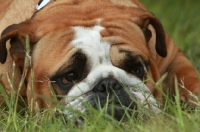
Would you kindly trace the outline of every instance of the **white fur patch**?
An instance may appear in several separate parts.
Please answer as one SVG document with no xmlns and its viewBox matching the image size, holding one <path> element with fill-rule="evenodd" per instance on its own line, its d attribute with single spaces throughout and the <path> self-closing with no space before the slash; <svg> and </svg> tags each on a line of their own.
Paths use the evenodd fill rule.
<svg viewBox="0 0 200 132">
<path fill-rule="evenodd" d="M 90 56 L 91 61 L 93 65 L 92 67 L 95 67 L 100 64 L 100 61 L 103 64 L 109 64 L 111 65 L 109 54 L 110 46 L 111 45 L 103 42 L 101 42 L 101 38 L 100 31 L 104 29 L 104 28 L 99 25 L 97 25 L 91 28 L 79 27 L 81 26 L 73 27 L 74 31 L 75 29 L 76 36 L 75 40 L 72 41 L 72 44 L 76 47 L 80 49 L 84 52 L 85 52 L 87 56 Z"/>
<path fill-rule="evenodd" d="M 51 0 L 43 0 L 36 5 L 36 10 L 40 10 L 41 9 L 48 4 Z"/>
<path fill-rule="evenodd" d="M 96 26 L 89 28 L 77 26 L 78 27 L 73 27 L 76 36 L 72 43 L 74 47 L 81 49 L 82 52 L 87 55 L 89 62 L 90 60 L 91 67 L 91 71 L 83 81 L 76 84 L 75 84 L 69 92 L 64 101 L 66 106 L 66 110 L 64 112 L 68 117 L 69 118 L 73 117 L 73 112 L 72 112 L 67 108 L 71 108 L 77 110 L 81 112 L 85 112 L 85 108 L 83 104 L 83 103 L 89 101 L 84 96 L 91 93 L 95 85 L 103 78 L 105 78 L 111 75 L 120 82 L 129 88 L 130 92 L 136 96 L 139 102 L 140 100 L 141 104 L 147 103 L 148 101 L 149 105 L 144 107 L 149 108 L 153 108 L 153 109 L 157 114 L 159 111 L 158 106 L 148 87 L 140 80 L 137 77 L 129 75 L 123 70 L 117 67 L 113 66 L 110 60 L 110 44 L 105 42 L 101 42 L 101 36 L 100 31 L 104 29 L 104 28 L 99 25 L 96 25 Z"/>
</svg>

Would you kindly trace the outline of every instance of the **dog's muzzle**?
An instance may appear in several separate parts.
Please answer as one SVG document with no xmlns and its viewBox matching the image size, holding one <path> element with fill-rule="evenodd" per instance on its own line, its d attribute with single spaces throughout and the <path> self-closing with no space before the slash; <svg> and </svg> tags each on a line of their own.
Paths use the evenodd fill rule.
<svg viewBox="0 0 200 132">
<path fill-rule="evenodd" d="M 75 113 L 87 113 L 91 106 L 96 109 L 104 112 L 114 117 L 115 119 L 120 120 L 127 115 L 133 117 L 137 111 L 152 111 L 155 113 L 159 113 L 159 110 L 157 102 L 149 89 L 141 80 L 134 76 L 128 76 L 125 71 L 122 70 L 113 66 L 100 66 L 88 74 L 87 78 L 80 82 L 74 85 L 67 95 L 63 100 L 64 106 L 65 106 L 63 112 L 66 116 L 67 119 L 76 118 L 78 115 Z M 108 72 L 110 74 L 104 74 Z"/>
<path fill-rule="evenodd" d="M 93 93 L 93 97 L 90 97 L 89 101 L 94 108 L 100 110 L 98 109 L 106 108 L 106 112 L 111 115 L 114 116 L 115 119 L 119 120 L 126 114 L 133 113 L 132 111 L 137 108 L 136 102 L 135 104 L 136 98 L 132 94 L 125 90 L 126 89 L 122 84 L 121 86 L 120 82 L 115 79 L 111 78 L 106 78 L 102 80 L 93 88 L 94 95 Z"/>
</svg>

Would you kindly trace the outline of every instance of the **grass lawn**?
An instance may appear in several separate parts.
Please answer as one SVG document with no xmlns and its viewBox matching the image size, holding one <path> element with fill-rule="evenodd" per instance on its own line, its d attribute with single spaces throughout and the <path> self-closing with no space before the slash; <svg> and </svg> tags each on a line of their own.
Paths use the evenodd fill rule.
<svg viewBox="0 0 200 132">
<path fill-rule="evenodd" d="M 37 131 L 42 132 L 63 132 L 67 131 L 72 132 L 200 132 L 200 112 L 199 108 L 194 109 L 190 110 L 182 110 L 180 105 L 178 96 L 177 95 L 174 102 L 168 98 L 164 104 L 164 107 L 159 115 L 151 113 L 144 114 L 139 111 L 136 119 L 130 116 L 130 118 L 123 122 L 114 120 L 110 117 L 103 114 L 103 110 L 99 112 L 89 107 L 89 113 L 86 115 L 81 115 L 85 120 L 81 127 L 74 127 L 74 123 L 73 120 L 66 122 L 62 114 L 55 114 L 53 110 L 49 109 L 44 110 L 43 113 L 32 114 L 25 109 L 16 110 L 15 101 L 17 96 L 14 92 L 9 100 L 5 95 L 4 99 L 6 100 L 8 107 L 0 109 L 0 131 L 11 132 L 11 131 L 16 132 L 33 132 Z M 198 59 L 200 56 L 200 12 L 199 14 L 200 1 L 192 0 L 165 0 L 152 0 L 154 1 L 146 0 L 142 0 L 145 6 L 160 19 L 164 27 L 169 34 L 174 40 L 175 42 L 192 62 L 196 66 L 197 70 L 200 70 L 200 60 Z M 0 85 L 0 93 L 3 89 Z M 200 106 L 200 102 L 196 105 Z"/>
</svg>

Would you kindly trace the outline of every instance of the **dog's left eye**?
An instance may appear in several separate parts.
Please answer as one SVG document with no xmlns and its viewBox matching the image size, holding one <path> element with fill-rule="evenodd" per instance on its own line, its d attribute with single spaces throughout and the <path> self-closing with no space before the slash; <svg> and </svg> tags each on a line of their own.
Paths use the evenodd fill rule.
<svg viewBox="0 0 200 132">
<path fill-rule="evenodd" d="M 59 87 L 61 88 L 65 88 L 69 86 L 71 84 L 75 83 L 78 79 L 78 77 L 76 73 L 74 72 L 70 72 L 56 79 L 56 81 Z"/>
<path fill-rule="evenodd" d="M 134 75 L 135 75 L 140 78 L 143 78 L 144 74 L 144 69 L 143 65 L 138 64 L 137 66 L 137 64 L 133 66 L 132 67 L 130 72 Z"/>
</svg>

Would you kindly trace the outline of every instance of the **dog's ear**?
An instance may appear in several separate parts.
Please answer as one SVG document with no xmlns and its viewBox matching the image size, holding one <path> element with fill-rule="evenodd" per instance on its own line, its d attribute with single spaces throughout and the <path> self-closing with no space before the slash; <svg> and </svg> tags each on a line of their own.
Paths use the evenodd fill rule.
<svg viewBox="0 0 200 132">
<path fill-rule="evenodd" d="M 2 32 L 0 42 L 0 61 L 2 64 L 6 62 L 7 54 L 6 43 L 9 39 L 10 41 L 11 46 L 10 49 L 10 54 L 13 59 L 17 65 L 18 65 L 22 66 L 24 62 L 25 54 L 25 40 L 27 35 L 32 36 L 32 32 L 31 34 L 29 23 L 25 22 L 18 24 L 14 24 L 9 26 Z"/>
<path fill-rule="evenodd" d="M 140 21 L 140 24 L 139 24 L 142 29 L 142 31 L 143 31 L 147 42 L 151 39 L 152 35 L 152 32 L 148 29 L 149 25 L 152 25 L 155 30 L 155 36 L 156 38 L 155 47 L 157 54 L 158 54 L 162 57 L 166 57 L 167 56 L 166 39 L 165 33 L 163 28 L 161 24 L 157 18 L 153 15 L 149 13 L 146 13 L 141 16 L 140 17 L 142 21 Z"/>
</svg>

